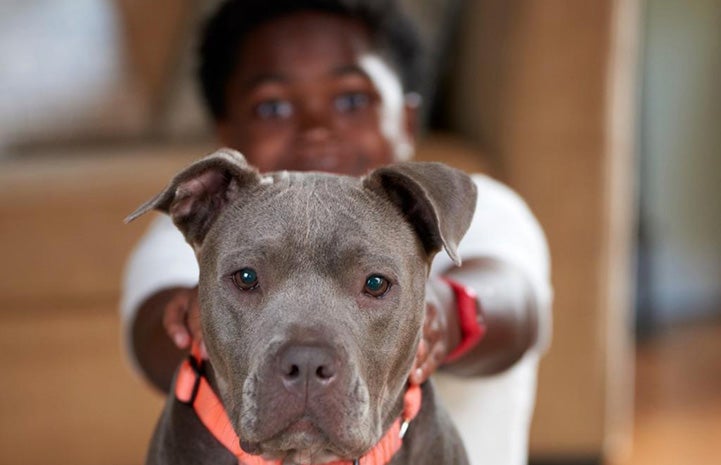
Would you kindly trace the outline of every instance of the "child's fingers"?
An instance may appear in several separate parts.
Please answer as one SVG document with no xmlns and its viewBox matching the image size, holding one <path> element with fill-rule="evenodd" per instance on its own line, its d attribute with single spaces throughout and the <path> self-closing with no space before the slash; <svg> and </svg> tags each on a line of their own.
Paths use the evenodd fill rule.
<svg viewBox="0 0 721 465">
<path fill-rule="evenodd" d="M 424 339 L 428 341 L 430 349 L 437 349 L 440 343 L 442 345 L 443 338 L 445 327 L 445 321 L 441 320 L 441 315 L 438 311 L 436 305 L 428 304 L 427 307 L 427 312 L 426 319 L 424 323 L 423 334 Z"/>
<path fill-rule="evenodd" d="M 186 324 L 187 328 L 190 332 L 191 338 L 198 343 L 202 343 L 202 332 L 200 326 L 200 309 L 197 296 L 197 287 L 189 291 L 189 298 L 187 303 L 186 320 Z"/>
<path fill-rule="evenodd" d="M 441 365 L 447 354 L 447 349 L 444 336 L 445 322 L 435 304 L 427 303 L 426 314 L 423 330 L 423 337 L 419 344 L 413 369 L 409 377 L 410 384 L 421 384 L 427 380 Z"/>
<path fill-rule="evenodd" d="M 446 353 L 445 349 L 438 347 L 431 348 L 430 351 L 423 360 L 418 361 L 417 366 L 415 366 L 409 377 L 410 384 L 417 384 L 419 385 L 426 381 L 441 365 Z"/>
<path fill-rule="evenodd" d="M 200 344 L 200 358 L 204 360 L 207 360 L 208 358 L 206 346 L 205 347 L 204 341 L 201 341 Z"/>
<path fill-rule="evenodd" d="M 409 382 L 414 385 L 421 384 L 423 380 L 424 373 L 423 366 L 428 356 L 428 345 L 425 339 L 421 339 L 418 345 L 416 355 L 412 369 L 409 375 Z"/>
<path fill-rule="evenodd" d="M 178 348 L 185 349 L 189 347 L 191 340 L 191 335 L 186 325 L 186 317 L 188 308 L 188 297 L 187 293 L 180 293 L 170 300 L 166 306 L 163 317 L 163 325 L 168 335 Z"/>
</svg>

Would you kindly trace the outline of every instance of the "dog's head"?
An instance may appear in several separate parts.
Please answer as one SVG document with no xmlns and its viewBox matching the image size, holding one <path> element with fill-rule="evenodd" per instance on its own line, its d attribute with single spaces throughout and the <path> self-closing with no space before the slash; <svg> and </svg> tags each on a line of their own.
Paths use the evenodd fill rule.
<svg viewBox="0 0 721 465">
<path fill-rule="evenodd" d="M 164 191 L 129 216 L 130 220 L 154 208 L 168 213 L 196 252 L 200 267 L 201 326 L 217 390 L 246 451 L 271 458 L 311 456 L 319 461 L 358 457 L 373 446 L 402 409 L 401 399 L 420 337 L 425 310 L 425 283 L 432 258 L 442 247 L 458 263 L 457 245 L 470 223 L 475 204 L 475 186 L 466 174 L 437 163 L 403 163 L 379 169 L 362 178 L 316 173 L 274 173 L 264 176 L 248 166 L 241 154 L 225 148 L 180 171 Z"/>
</svg>

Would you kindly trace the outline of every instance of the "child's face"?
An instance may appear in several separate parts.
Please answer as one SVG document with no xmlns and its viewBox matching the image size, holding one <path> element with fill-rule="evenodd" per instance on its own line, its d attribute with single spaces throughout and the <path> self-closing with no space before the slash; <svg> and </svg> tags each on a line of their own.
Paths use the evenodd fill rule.
<svg viewBox="0 0 721 465">
<path fill-rule="evenodd" d="M 372 48 L 368 34 L 361 24 L 345 18 L 321 13 L 302 12 L 268 22 L 249 34 L 240 48 L 237 66 L 226 90 L 227 116 L 216 125 L 221 142 L 239 150 L 261 171 L 290 170 L 315 170 L 360 175 L 371 169 L 409 157 L 413 150 L 413 130 L 415 108 L 405 100 L 398 76 Z"/>
</svg>

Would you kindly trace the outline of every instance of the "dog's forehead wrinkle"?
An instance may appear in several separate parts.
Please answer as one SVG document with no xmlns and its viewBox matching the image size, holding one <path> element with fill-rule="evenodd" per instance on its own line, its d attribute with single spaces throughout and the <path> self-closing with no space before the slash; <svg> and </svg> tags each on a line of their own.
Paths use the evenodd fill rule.
<svg viewBox="0 0 721 465">
<path fill-rule="evenodd" d="M 327 184 L 311 177 L 309 189 L 301 191 L 305 198 L 304 206 L 306 227 L 305 238 L 306 244 L 313 240 L 313 232 L 320 229 L 323 217 L 328 217 L 331 213 L 328 201 L 331 194 Z"/>
<path fill-rule="evenodd" d="M 404 269 L 401 263 L 415 252 L 415 236 L 409 225 L 402 220 L 393 206 L 367 190 L 347 180 L 318 176 L 296 176 L 292 173 L 279 183 L 250 194 L 246 198 L 235 203 L 234 214 L 226 216 L 227 226 L 224 230 L 228 233 L 219 238 L 225 245 L 226 253 L 220 264 L 228 272 L 228 262 L 239 266 L 245 257 L 260 262 L 269 262 L 297 273 L 306 270 L 320 271 L 324 275 L 344 275 L 359 269 L 396 274 L 398 268 Z M 245 221 L 237 221 L 240 216 Z"/>
<path fill-rule="evenodd" d="M 284 213 L 276 216 L 275 221 L 288 227 L 289 234 L 304 247 L 312 246 L 320 242 L 326 242 L 329 236 L 345 235 L 349 232 L 362 227 L 365 222 L 362 217 L 359 199 L 342 179 L 312 176 L 302 177 L 295 176 L 291 178 L 291 182 L 275 194 L 272 199 L 257 199 L 261 202 L 269 201 L 265 208 L 272 208 Z"/>
<path fill-rule="evenodd" d="M 295 273 L 311 268 L 327 275 L 346 275 L 362 267 L 368 271 L 395 273 L 396 268 L 405 269 L 403 263 L 417 252 L 417 239 L 410 225 L 404 221 L 394 206 L 375 193 L 364 188 L 356 179 L 314 174 L 287 173 L 271 185 L 253 189 L 234 203 L 232 213 L 224 216 L 225 223 L 215 236 L 226 252 L 218 264 L 223 271 L 228 272 L 231 264 L 238 267 L 247 258 L 258 263 L 266 262 Z M 232 252 L 244 248 L 248 250 Z"/>
<path fill-rule="evenodd" d="M 249 221 L 244 224 L 251 224 L 255 227 L 262 227 L 263 223 L 302 224 L 303 228 L 294 232 L 301 237 L 313 241 L 314 231 L 325 233 L 329 230 L 341 229 L 350 232 L 369 223 L 379 223 L 373 220 L 374 216 L 387 220 L 389 215 L 396 215 L 396 210 L 379 196 L 362 188 L 359 181 L 355 178 L 336 176 L 319 173 L 273 173 L 274 184 L 263 186 L 248 192 L 234 203 L 233 216 L 242 216 Z M 249 206 L 247 213 L 242 210 Z M 265 229 L 266 232 L 277 225 Z"/>
</svg>

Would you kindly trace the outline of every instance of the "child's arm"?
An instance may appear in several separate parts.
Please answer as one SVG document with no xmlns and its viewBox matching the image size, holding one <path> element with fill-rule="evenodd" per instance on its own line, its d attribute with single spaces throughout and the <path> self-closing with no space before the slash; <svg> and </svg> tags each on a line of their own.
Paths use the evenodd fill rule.
<svg viewBox="0 0 721 465">
<path fill-rule="evenodd" d="M 440 367 L 449 372 L 463 376 L 480 376 L 498 373 L 512 366 L 533 346 L 538 338 L 538 310 L 528 284 L 522 274 L 510 265 L 492 260 L 477 259 L 453 270 L 445 276 L 476 290 L 482 310 L 482 316 L 486 330 L 484 336 L 477 345 L 452 363 L 444 363 L 446 356 L 462 341 L 455 295 L 446 282 L 437 277 L 431 278 L 428 302 L 429 309 L 416 365 L 411 377 L 412 382 L 421 383 Z"/>
<path fill-rule="evenodd" d="M 168 391 L 175 371 L 181 360 L 186 355 L 194 334 L 196 338 L 201 339 L 198 327 L 199 308 L 197 302 L 197 287 L 191 288 L 177 287 L 162 290 L 154 294 L 144 301 L 138 309 L 131 330 L 131 350 L 135 355 L 139 367 L 146 377 L 158 388 L 164 392 Z"/>
<path fill-rule="evenodd" d="M 427 293 L 428 310 L 424 333 L 424 339 L 419 348 L 415 369 L 411 376 L 411 382 L 420 383 L 441 366 L 449 372 L 464 376 L 480 376 L 498 373 L 512 366 L 530 349 L 544 351 L 550 340 L 550 309 L 551 293 L 547 244 L 539 224 L 519 196 L 506 187 L 486 177 L 475 177 L 478 190 L 478 203 L 472 225 L 458 248 L 464 262 L 461 267 L 453 267 L 449 259 L 441 252 L 434 263 L 434 268 L 445 272 L 432 274 Z M 446 356 L 461 342 L 461 332 L 455 293 L 441 277 L 449 278 L 474 290 L 478 297 L 481 315 L 487 331 L 478 344 L 452 363 L 444 363 Z"/>
<path fill-rule="evenodd" d="M 174 372 L 190 341 L 190 333 L 186 326 L 188 310 L 194 308 L 198 273 L 197 262 L 193 251 L 168 217 L 160 215 L 153 223 L 133 252 L 126 266 L 121 307 L 125 346 L 130 360 L 139 372 L 161 390 L 167 390 Z M 177 346 L 169 336 L 180 337 Z M 199 311 L 194 313 L 199 317 Z"/>
</svg>

